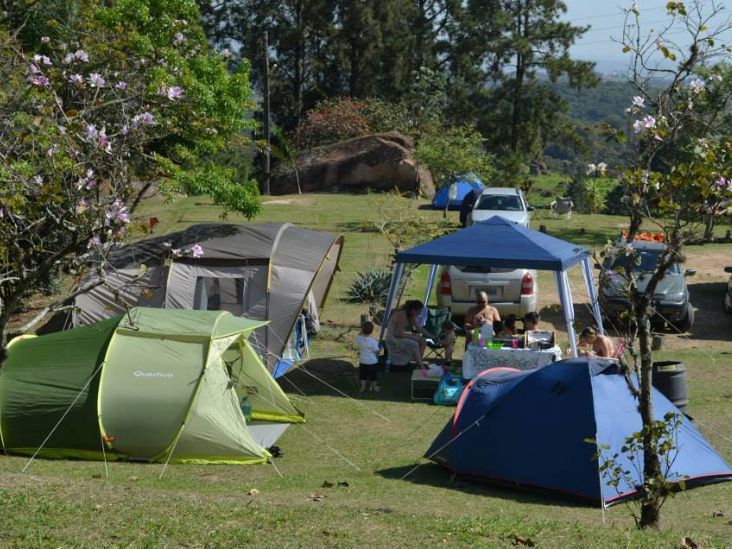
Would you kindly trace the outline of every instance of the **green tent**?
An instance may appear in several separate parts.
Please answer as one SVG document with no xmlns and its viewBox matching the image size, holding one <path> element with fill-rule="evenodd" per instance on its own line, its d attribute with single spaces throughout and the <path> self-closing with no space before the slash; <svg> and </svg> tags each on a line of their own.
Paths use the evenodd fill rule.
<svg viewBox="0 0 732 549">
<path fill-rule="evenodd" d="M 147 308 L 134 308 L 127 314 L 88 326 L 34 338 L 23 338 L 10 346 L 8 358 L 0 371 L 0 442 L 7 453 L 32 455 L 40 448 L 39 457 L 123 460 L 181 463 L 262 463 L 270 456 L 266 450 L 287 425 L 304 419 L 266 369 L 247 341 L 251 332 L 264 324 L 221 311 L 197 311 Z M 248 425 L 240 403 L 247 397 L 251 406 L 251 420 Z"/>
</svg>

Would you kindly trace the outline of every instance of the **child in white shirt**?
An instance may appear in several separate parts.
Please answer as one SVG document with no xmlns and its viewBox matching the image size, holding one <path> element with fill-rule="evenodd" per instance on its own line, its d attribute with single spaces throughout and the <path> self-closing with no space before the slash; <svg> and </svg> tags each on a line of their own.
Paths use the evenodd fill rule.
<svg viewBox="0 0 732 549">
<path fill-rule="evenodd" d="M 373 392 L 378 392 L 380 388 L 377 383 L 378 379 L 377 375 L 378 361 L 377 353 L 381 350 L 378 341 L 372 337 L 374 326 L 372 322 L 367 321 L 363 323 L 361 331 L 356 340 L 359 350 L 359 370 L 360 392 L 364 392 L 368 381 L 369 385 L 369 390 Z"/>
</svg>

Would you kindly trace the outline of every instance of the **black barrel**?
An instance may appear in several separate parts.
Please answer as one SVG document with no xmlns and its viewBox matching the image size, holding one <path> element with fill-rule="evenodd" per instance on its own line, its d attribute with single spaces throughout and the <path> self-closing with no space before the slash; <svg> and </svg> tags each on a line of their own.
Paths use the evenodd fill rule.
<svg viewBox="0 0 732 549">
<path fill-rule="evenodd" d="M 661 361 L 653 363 L 653 373 L 652 384 L 657 389 L 677 407 L 682 413 L 686 413 L 688 402 L 688 389 L 686 371 L 683 363 L 674 361 Z"/>
</svg>

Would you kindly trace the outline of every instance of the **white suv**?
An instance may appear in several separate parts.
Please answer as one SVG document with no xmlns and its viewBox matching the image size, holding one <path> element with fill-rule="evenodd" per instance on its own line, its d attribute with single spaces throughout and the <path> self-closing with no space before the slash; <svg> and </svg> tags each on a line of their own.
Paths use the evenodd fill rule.
<svg viewBox="0 0 732 549">
<path fill-rule="evenodd" d="M 535 270 L 497 268 L 470 266 L 444 266 L 441 272 L 438 293 L 438 302 L 441 307 L 450 307 L 453 315 L 464 316 L 469 308 L 475 304 L 477 292 L 484 291 L 488 294 L 490 303 L 498 309 L 502 317 L 513 314 L 520 318 L 528 312 L 536 311 L 537 301 L 537 274 Z M 525 226 L 529 224 L 531 208 L 520 189 L 492 187 L 484 189 L 477 199 L 467 220 L 467 225 L 486 220 L 496 215 Z"/>
<path fill-rule="evenodd" d="M 535 270 L 498 268 L 471 266 L 444 266 L 440 274 L 437 296 L 439 307 L 449 307 L 453 315 L 461 317 L 465 315 L 468 309 L 476 304 L 477 292 L 484 291 L 488 294 L 490 304 L 497 308 L 502 318 L 510 314 L 520 318 L 529 312 L 536 311 L 537 301 L 537 274 Z"/>
<path fill-rule="evenodd" d="M 476 200 L 472 210 L 468 216 L 467 221 L 467 225 L 471 225 L 477 222 L 486 220 L 497 215 L 521 225 L 528 227 L 530 219 L 530 213 L 533 209 L 528 204 L 521 190 L 514 188 L 490 187 L 484 189 Z"/>
</svg>

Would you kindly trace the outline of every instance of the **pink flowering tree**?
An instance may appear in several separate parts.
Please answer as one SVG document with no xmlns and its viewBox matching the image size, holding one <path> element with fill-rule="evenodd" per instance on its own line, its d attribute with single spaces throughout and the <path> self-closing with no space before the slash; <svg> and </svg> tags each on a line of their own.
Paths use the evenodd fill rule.
<svg viewBox="0 0 732 549">
<path fill-rule="evenodd" d="M 687 5 L 682 2 L 669 2 L 666 7 L 668 23 L 649 33 L 643 33 L 641 11 L 636 2 L 628 9 L 622 40 L 623 51 L 631 55 L 630 78 L 637 91 L 626 111 L 629 118 L 628 133 L 614 136 L 628 143 L 636 164 L 622 174 L 622 181 L 627 191 L 625 199 L 629 214 L 629 228 L 620 249 L 613 245 L 605 252 L 624 254 L 628 258 L 618 273 L 602 273 L 624 281 L 629 308 L 625 322 L 630 353 L 629 370 L 637 372 L 638 384 L 627 375 L 629 387 L 638 399 L 642 418 L 643 482 L 638 523 L 642 528 L 659 528 L 661 507 L 672 489 L 666 481 L 659 456 L 664 450 L 662 437 L 665 427 L 654 422 L 651 396 L 653 356 L 651 348 L 651 321 L 654 291 L 671 267 L 684 261 L 683 246 L 704 231 L 703 219 L 711 206 L 732 198 L 732 141 L 719 125 L 720 105 L 718 97 L 715 108 L 709 108 L 711 95 L 716 93 L 723 80 L 720 73 L 730 52 L 720 39 L 731 27 L 728 18 L 720 17 L 724 5 L 694 0 Z M 653 272 L 638 275 L 632 267 L 641 260 L 633 243 L 642 231 L 660 232 L 666 245 Z"/>
<path fill-rule="evenodd" d="M 228 211 L 235 211 L 251 218 L 261 206 L 255 182 L 236 184 L 233 172 L 218 167 L 207 159 L 224 149 L 230 136 L 246 135 L 252 124 L 248 115 L 251 104 L 247 65 L 230 75 L 222 58 L 211 51 L 197 22 L 199 14 L 194 0 L 125 0 L 101 4 L 92 0 L 72 2 L 30 2 L 21 0 L 4 3 L 10 8 L 0 14 L 0 269 L 0 362 L 5 358 L 9 317 L 50 280 L 63 273 L 67 298 L 87 289 L 81 286 L 92 268 L 101 284 L 109 266 L 105 256 L 135 227 L 134 212 L 152 185 L 169 199 L 181 194 L 208 194 Z M 180 252 L 198 256 L 206 252 L 199 247 Z M 42 313 L 52 312 L 60 304 L 54 303 Z M 63 11 L 74 3 L 74 13 Z M 31 328 L 38 318 L 20 330 Z"/>
</svg>

